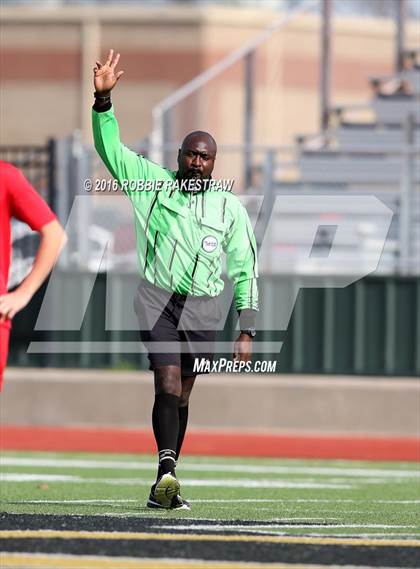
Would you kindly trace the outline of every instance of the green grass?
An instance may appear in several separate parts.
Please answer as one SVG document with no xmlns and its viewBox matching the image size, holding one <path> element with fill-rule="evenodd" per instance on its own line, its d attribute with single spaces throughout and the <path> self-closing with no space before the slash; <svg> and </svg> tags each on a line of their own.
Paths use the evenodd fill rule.
<svg viewBox="0 0 420 569">
<path fill-rule="evenodd" d="M 183 496 L 192 502 L 192 512 L 151 511 L 144 506 L 155 472 L 155 457 L 109 454 L 3 452 L 1 470 L 2 479 L 1 511 L 11 513 L 104 515 L 170 518 L 194 518 L 199 525 L 200 519 L 233 520 L 255 520 L 255 524 L 249 528 L 284 535 L 337 535 L 405 538 L 420 538 L 420 477 L 418 465 L 411 463 L 377 463 L 346 461 L 284 460 L 193 457 L 186 457 L 180 463 L 177 470 Z M 68 481 L 53 480 L 50 476 L 69 476 Z M 270 527 L 258 528 L 260 521 L 273 523 Z M 25 475 L 36 477 L 25 481 Z"/>
</svg>

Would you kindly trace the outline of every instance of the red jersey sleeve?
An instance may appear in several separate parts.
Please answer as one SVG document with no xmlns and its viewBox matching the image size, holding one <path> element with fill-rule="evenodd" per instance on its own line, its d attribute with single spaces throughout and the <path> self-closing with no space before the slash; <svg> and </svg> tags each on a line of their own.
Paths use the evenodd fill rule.
<svg viewBox="0 0 420 569">
<path fill-rule="evenodd" d="M 45 225 L 57 218 L 47 204 L 18 169 L 9 164 L 6 170 L 5 175 L 7 182 L 7 189 L 10 211 L 10 215 L 24 222 L 30 226 L 32 230 L 38 231 Z"/>
</svg>

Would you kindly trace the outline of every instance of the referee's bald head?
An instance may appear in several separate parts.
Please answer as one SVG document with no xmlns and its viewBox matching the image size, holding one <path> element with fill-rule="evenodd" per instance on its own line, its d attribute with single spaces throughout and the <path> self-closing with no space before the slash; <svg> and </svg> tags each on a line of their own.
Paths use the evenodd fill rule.
<svg viewBox="0 0 420 569">
<path fill-rule="evenodd" d="M 206 179 L 210 177 L 214 167 L 214 163 L 217 152 L 217 145 L 215 140 L 210 133 L 203 131 L 193 131 L 186 136 L 183 141 L 178 153 L 178 170 L 179 176 L 183 179 L 189 179 L 193 178 L 202 179 Z"/>
<path fill-rule="evenodd" d="M 197 130 L 189 133 L 185 137 L 182 143 L 181 148 L 193 142 L 199 141 L 203 141 L 207 144 L 209 149 L 211 149 L 215 157 L 217 152 L 217 144 L 214 138 L 209 132 Z"/>
</svg>

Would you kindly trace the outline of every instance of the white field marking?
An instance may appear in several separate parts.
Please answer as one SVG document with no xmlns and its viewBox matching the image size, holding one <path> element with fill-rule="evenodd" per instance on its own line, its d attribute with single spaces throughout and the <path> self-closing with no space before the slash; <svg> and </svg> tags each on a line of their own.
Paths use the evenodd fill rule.
<svg viewBox="0 0 420 569">
<path fill-rule="evenodd" d="M 404 482 L 408 481 L 413 480 L 417 483 L 420 482 L 420 474 L 415 474 L 411 477 L 403 476 L 401 477 L 396 474 L 392 477 L 382 476 L 373 476 L 365 477 L 347 476 L 347 472 L 343 471 L 340 476 L 335 476 L 327 477 L 329 482 L 343 482 L 341 481 L 351 482 L 354 480 L 360 483 L 366 484 L 389 483 L 390 481 L 395 482 Z"/>
<path fill-rule="evenodd" d="M 144 508 L 144 511 L 138 512 L 128 511 L 130 512 L 114 512 L 116 511 L 108 512 L 102 512 L 94 513 L 96 512 L 89 513 L 89 516 L 103 517 L 105 515 L 118 518 L 119 517 L 143 518 L 148 516 L 157 518 L 155 516 L 162 517 L 168 515 L 168 510 L 158 509 L 150 511 L 146 511 L 145 503 L 138 502 L 140 507 Z M 66 515 L 76 516 L 80 516 L 80 513 L 72 514 L 66 513 Z M 188 519 L 195 519 L 188 516 Z M 197 521 L 201 520 L 197 517 Z"/>
<path fill-rule="evenodd" d="M 120 517 L 124 518 L 129 517 L 134 517 L 134 516 L 133 512 L 108 512 L 104 511 L 106 512 L 101 512 L 101 515 L 104 516 L 110 516 L 118 518 Z"/>
<path fill-rule="evenodd" d="M 257 499 L 248 498 L 244 499 L 194 499 L 188 500 L 192 503 L 252 503 L 307 503 L 307 502 L 314 503 L 357 503 L 361 504 L 370 503 L 408 504 L 419 504 L 420 500 L 367 500 L 345 499 L 289 499 Z M 332 510 L 324 510 L 328 512 Z"/>
<path fill-rule="evenodd" d="M 229 487 L 252 488 L 315 488 L 323 489 L 353 489 L 355 486 L 348 484 L 334 484 L 309 481 L 300 481 L 296 480 L 290 481 L 285 480 L 249 479 L 242 479 L 182 479 L 182 483 L 184 487 L 188 486 Z"/>
<path fill-rule="evenodd" d="M 301 518 L 285 517 L 282 516 L 281 520 L 285 521 L 302 520 L 300 521 L 311 520 L 327 521 L 330 520 L 342 520 L 342 518 L 338 518 L 329 516 L 330 513 L 335 513 L 335 510 L 331 509 L 332 510 L 326 510 L 325 509 L 326 514 L 322 514 L 314 518 L 305 516 Z M 355 511 L 351 511 L 345 510 L 344 514 L 372 515 L 377 514 L 377 512 L 371 511 L 365 511 L 361 510 Z M 270 507 L 258 507 L 258 512 L 270 512 L 273 514 L 278 514 L 280 509 L 281 508 Z M 231 506 L 221 505 L 217 507 L 217 511 L 223 510 L 227 510 L 231 509 Z M 312 513 L 319 513 L 325 510 L 318 510 L 317 510 Z M 285 510 L 281 509 L 282 513 Z"/>
<path fill-rule="evenodd" d="M 141 504 L 141 500 L 132 499 L 122 500 L 101 500 L 96 500 L 13 500 L 12 502 L 16 504 L 31 505 L 41 504 L 56 505 L 75 505 L 79 504 L 106 505 L 112 505 L 114 503 L 121 506 L 127 503 L 134 503 Z M 289 517 L 285 518 L 273 518 L 271 521 L 291 522 L 296 521 L 319 521 L 330 520 L 332 521 L 342 519 L 335 517 L 327 517 L 323 516 L 311 517 L 306 516 L 302 517 Z M 126 515 L 137 516 L 142 516 L 145 514 L 155 514 L 160 511 L 145 511 L 140 514 L 132 511 L 127 513 L 115 512 L 109 513 L 109 515 L 118 516 Z M 192 520 L 202 521 L 203 518 L 193 518 L 190 517 L 187 519 Z M 201 500 L 190 500 L 191 503 L 201 502 Z M 259 500 L 262 501 L 272 502 L 276 500 Z M 102 512 L 98 514 L 90 514 L 93 515 L 106 515 Z M 211 519 L 211 521 L 223 521 L 225 520 Z M 2 503 L 9 503 L 9 500 L 3 500 Z M 222 506 L 223 509 L 229 509 L 229 506 Z M 272 508 L 266 508 L 267 511 L 272 511 Z M 211 502 L 218 502 L 218 500 L 211 500 Z"/>
<path fill-rule="evenodd" d="M 272 517 L 271 519 L 263 521 L 265 522 L 263 523 L 269 523 L 273 524 L 277 523 L 282 524 L 284 520 L 283 521 L 283 517 Z M 205 519 L 198 519 L 199 522 L 204 523 L 209 520 L 207 520 Z M 219 521 L 222 523 L 226 522 L 224 521 L 226 520 L 210 520 L 211 521 Z M 255 522 L 256 525 L 260 520 L 249 520 Z M 342 518 L 337 518 L 340 519 Z M 394 527 L 396 526 L 391 526 Z"/>
<path fill-rule="evenodd" d="M 235 486 L 237 481 L 240 487 L 257 487 L 302 488 L 332 488 L 345 489 L 354 488 L 353 483 L 365 484 L 365 481 L 349 480 L 344 478 L 333 480 L 326 480 L 322 482 L 316 478 L 284 479 L 274 479 L 270 480 L 264 479 L 221 479 L 217 478 L 211 479 L 183 479 L 183 484 L 188 484 L 192 486 L 216 486 L 222 483 L 228 486 L 232 484 Z M 77 475 L 55 475 L 40 473 L 0 473 L 0 481 L 11 481 L 16 482 L 23 481 L 49 479 L 53 481 L 55 476 L 58 480 L 65 482 L 65 477 L 70 481 L 77 483 L 84 482 L 88 483 L 121 484 L 131 485 L 140 484 L 151 484 L 150 479 L 138 478 L 87 478 Z M 388 482 L 380 480 L 379 483 Z M 374 483 L 369 480 L 368 483 Z"/>
<path fill-rule="evenodd" d="M 36 481 L 45 482 L 75 482 L 78 477 L 63 475 L 37 474 L 21 473 L 0 473 L 0 480 L 3 482 L 38 482 Z"/>
<path fill-rule="evenodd" d="M 198 530 L 207 531 L 230 531 L 234 532 L 238 530 L 256 531 L 272 529 L 277 529 L 281 530 L 290 529 L 362 529 L 374 528 L 372 529 L 416 529 L 416 526 L 410 525 L 367 524 L 289 524 L 283 524 L 243 525 L 227 526 L 223 524 L 218 525 L 202 524 L 193 524 L 189 525 L 161 525 L 151 526 L 151 529 L 164 529 L 174 531 Z"/>
<path fill-rule="evenodd" d="M 326 520 L 330 520 L 332 521 L 341 519 L 342 518 L 330 517 L 326 518 L 324 517 L 289 517 L 285 518 L 281 518 L 281 521 L 284 522 L 305 521 L 321 522 Z M 280 521 L 278 519 L 274 521 Z M 271 509 L 266 509 L 269 510 Z"/>
<path fill-rule="evenodd" d="M 346 509 L 345 512 L 346 516 L 348 514 L 362 514 L 366 515 L 369 514 L 369 515 L 373 514 L 377 515 L 377 510 L 366 510 L 362 509 L 354 510 L 350 510 Z M 328 508 L 330 509 L 317 509 L 314 511 L 321 514 L 324 513 L 335 513 L 337 509 L 333 508 Z"/>
<path fill-rule="evenodd" d="M 286 498 L 288 499 L 278 500 L 282 502 L 301 503 L 358 503 L 369 504 L 373 503 L 390 504 L 420 504 L 420 500 L 376 500 L 370 500 L 364 499 L 362 500 L 352 499 L 294 499 Z M 238 501 L 244 501 L 243 499 Z"/>
<path fill-rule="evenodd" d="M 372 532 L 366 533 L 337 533 L 335 532 L 330 534 L 310 532 L 310 537 L 326 537 L 349 538 L 358 538 L 362 539 L 377 538 L 388 538 L 392 537 L 408 539 L 416 539 L 420 537 L 420 533 L 406 533 L 396 532 L 376 533 Z M 341 569 L 348 569 L 348 567 L 346 566 Z M 294 534 L 287 533 L 289 536 Z M 331 569 L 329 565 L 327 569 Z"/>
<path fill-rule="evenodd" d="M 235 488 L 287 488 L 310 489 L 353 489 L 353 485 L 305 482 L 293 481 L 294 482 L 271 480 L 231 479 L 213 479 L 209 480 L 191 479 L 186 479 L 182 481 L 184 486 L 215 487 L 221 486 Z M 52 482 L 94 484 L 117 485 L 121 486 L 128 485 L 150 486 L 150 479 L 130 478 L 111 479 L 105 478 L 85 478 L 77 476 L 68 476 L 40 474 L 6 473 L 0 474 L 0 480 L 4 482 Z"/>
<path fill-rule="evenodd" d="M 212 472 L 233 472 L 259 474 L 295 474 L 318 475 L 335 475 L 349 477 L 380 477 L 415 478 L 420 477 L 420 470 L 377 469 L 363 468 L 347 468 L 343 464 L 343 468 L 331 467 L 282 466 L 264 465 L 251 465 L 204 463 L 181 463 L 180 467 L 187 471 Z M 0 466 L 19 466 L 38 467 L 96 469 L 141 470 L 156 469 L 156 462 L 113 461 L 107 460 L 63 459 L 8 457 L 3 457 L 0 461 Z"/>
<path fill-rule="evenodd" d="M 12 502 L 17 502 L 21 504 L 58 504 L 56 505 L 65 504 L 73 505 L 76 504 L 114 504 L 138 503 L 140 500 L 132 499 L 83 499 L 85 500 L 79 499 L 81 500 L 15 500 Z"/>
<path fill-rule="evenodd" d="M 75 505 L 79 504 L 106 505 L 124 505 L 130 503 L 140 503 L 142 500 L 130 499 L 125 500 L 111 499 L 109 500 L 101 499 L 95 500 L 13 500 L 13 503 L 32 505 L 40 504 L 57 505 Z M 332 517 L 326 517 L 322 516 L 312 517 L 304 516 L 306 517 L 292 517 L 282 518 L 282 521 L 301 521 L 310 520 L 314 521 L 331 520 L 337 520 L 342 518 Z M 123 515 L 120 513 L 116 514 L 114 511 L 112 515 Z M 272 511 L 272 508 L 266 508 L 267 511 Z M 229 508 L 229 506 L 222 506 L 222 508 Z M 198 501 L 190 500 L 191 503 Z M 101 515 L 105 515 L 102 512 Z"/>
<path fill-rule="evenodd" d="M 195 487 L 208 487 L 212 488 L 216 487 L 233 488 L 256 488 L 260 489 L 277 488 L 282 489 L 286 488 L 291 489 L 354 489 L 355 485 L 345 484 L 334 484 L 313 482 L 299 481 L 269 480 L 237 479 L 183 479 L 182 484 L 184 488 L 188 486 Z M 150 480 L 134 479 L 100 479 L 81 479 L 80 482 L 85 482 L 97 484 L 101 483 L 113 485 L 150 485 Z"/>
</svg>

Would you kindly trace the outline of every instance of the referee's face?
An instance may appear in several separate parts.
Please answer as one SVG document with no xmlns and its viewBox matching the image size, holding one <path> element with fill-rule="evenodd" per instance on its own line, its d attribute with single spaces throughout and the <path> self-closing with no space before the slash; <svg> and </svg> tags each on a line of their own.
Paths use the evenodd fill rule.
<svg viewBox="0 0 420 569">
<path fill-rule="evenodd" d="M 206 132 L 196 131 L 186 136 L 178 153 L 178 172 L 181 179 L 209 179 L 213 170 L 217 151 L 217 146 L 212 136 Z"/>
</svg>

